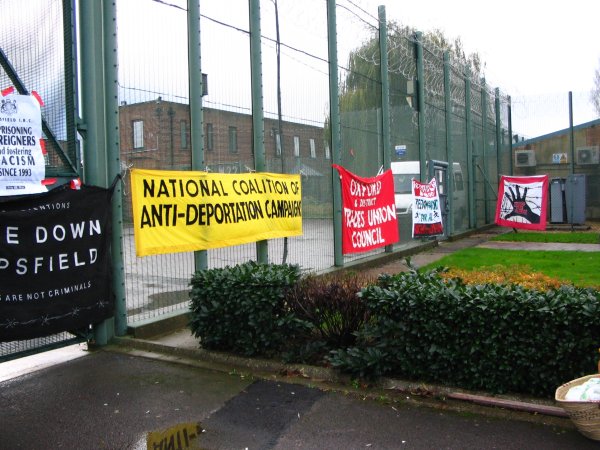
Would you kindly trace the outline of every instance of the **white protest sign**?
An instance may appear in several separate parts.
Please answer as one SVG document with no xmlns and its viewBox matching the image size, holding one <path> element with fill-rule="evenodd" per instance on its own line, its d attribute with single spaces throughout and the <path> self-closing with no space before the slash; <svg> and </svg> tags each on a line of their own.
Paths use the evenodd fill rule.
<svg viewBox="0 0 600 450">
<path fill-rule="evenodd" d="M 7 196 L 39 193 L 48 191 L 41 181 L 45 178 L 45 163 L 41 144 L 42 134 L 42 124 L 40 104 L 38 97 L 31 95 L 21 95 L 12 93 L 0 98 L 0 196 Z"/>
<path fill-rule="evenodd" d="M 412 191 L 413 195 L 412 206 L 413 224 L 412 237 L 428 237 L 443 234 L 443 225 L 437 183 L 435 177 L 428 183 L 422 183 L 416 180 L 412 179 Z"/>
</svg>

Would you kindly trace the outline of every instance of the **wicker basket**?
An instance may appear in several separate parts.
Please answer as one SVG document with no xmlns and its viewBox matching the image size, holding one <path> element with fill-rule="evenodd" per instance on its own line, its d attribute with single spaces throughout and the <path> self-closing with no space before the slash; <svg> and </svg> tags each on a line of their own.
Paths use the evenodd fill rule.
<svg viewBox="0 0 600 450">
<path fill-rule="evenodd" d="M 600 440 L 600 401 L 569 401 L 564 399 L 570 388 L 580 385 L 584 383 L 591 378 L 600 377 L 600 373 L 579 378 L 564 384 L 557 389 L 555 393 L 555 400 L 562 406 L 578 429 L 584 436 L 594 440 Z"/>
</svg>

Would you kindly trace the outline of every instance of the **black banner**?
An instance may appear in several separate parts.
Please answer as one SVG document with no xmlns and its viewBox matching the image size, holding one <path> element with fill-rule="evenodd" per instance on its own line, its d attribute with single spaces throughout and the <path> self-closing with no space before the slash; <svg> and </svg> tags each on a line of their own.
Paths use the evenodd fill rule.
<svg viewBox="0 0 600 450">
<path fill-rule="evenodd" d="M 24 340 L 65 331 L 76 331 L 103 320 L 113 315 L 114 303 L 111 286 L 111 262 L 110 253 L 111 231 L 111 197 L 114 186 L 109 189 L 83 185 L 80 190 L 73 190 L 67 184 L 46 193 L 0 203 L 0 341 Z"/>
</svg>

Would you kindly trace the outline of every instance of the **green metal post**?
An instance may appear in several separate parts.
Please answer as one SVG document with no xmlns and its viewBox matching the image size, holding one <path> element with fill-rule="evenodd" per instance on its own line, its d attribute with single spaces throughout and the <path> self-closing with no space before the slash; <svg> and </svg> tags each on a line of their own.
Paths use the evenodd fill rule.
<svg viewBox="0 0 600 450">
<path fill-rule="evenodd" d="M 76 47 L 77 39 L 77 35 L 75 27 L 76 20 L 75 15 L 75 0 L 63 1 L 63 17 L 65 33 L 64 48 L 65 72 L 65 96 L 66 110 L 65 121 L 67 144 L 67 153 L 69 157 L 74 163 L 78 176 L 82 176 L 81 172 L 80 155 L 78 155 L 78 147 L 76 123 L 79 114 L 79 110 L 77 84 L 78 68 L 77 70 L 77 51 Z"/>
<path fill-rule="evenodd" d="M 509 95 L 507 99 L 508 117 L 508 125 L 509 147 L 510 152 L 508 173 L 513 176 L 513 152 L 512 148 L 513 144 L 512 145 L 513 140 L 512 133 L 512 111 L 511 98 Z"/>
<path fill-rule="evenodd" d="M 328 55 L 329 63 L 329 87 L 330 119 L 332 162 L 339 165 L 341 164 L 341 141 L 338 76 L 336 2 L 335 0 L 327 0 Z M 334 262 L 335 266 L 344 266 L 342 248 L 342 209 L 341 188 L 338 171 L 332 168 L 333 215 L 334 235 Z"/>
<path fill-rule="evenodd" d="M 499 88 L 495 88 L 495 106 L 496 138 L 496 154 L 497 162 L 496 166 L 497 168 L 496 172 L 497 180 L 499 180 L 499 176 L 501 173 L 501 124 L 500 101 L 500 93 Z"/>
<path fill-rule="evenodd" d="M 380 63 L 381 86 L 382 86 L 381 93 L 382 112 L 381 123 L 383 163 L 385 169 L 389 169 L 391 165 L 390 132 L 389 91 L 388 62 L 387 30 L 386 11 L 385 6 L 378 6 L 379 20 L 379 33 L 380 53 L 381 65 Z"/>
<path fill-rule="evenodd" d="M 251 77 L 252 103 L 253 145 L 255 169 L 258 172 L 263 172 L 265 168 L 264 123 L 263 118 L 262 64 L 261 43 L 260 0 L 249 0 L 250 26 Z M 268 263 L 268 241 L 264 240 L 256 243 L 257 261 L 261 263 Z"/>
<path fill-rule="evenodd" d="M 451 235 L 454 230 L 454 213 L 453 196 L 454 192 L 453 159 L 452 132 L 452 109 L 451 96 L 450 57 L 449 52 L 445 51 L 443 55 L 444 67 L 444 89 L 445 111 L 446 133 L 446 141 L 448 168 L 447 175 L 447 184 L 448 188 L 447 197 L 449 211 L 446 225 L 447 229 L 446 235 Z"/>
<path fill-rule="evenodd" d="M 570 161 L 570 174 L 573 175 L 575 171 L 575 154 L 574 131 L 573 108 L 572 91 L 569 91 L 568 96 L 569 123 L 569 130 L 570 130 L 569 134 L 570 152 L 571 156 Z"/>
<path fill-rule="evenodd" d="M 387 29 L 386 10 L 384 5 L 378 7 L 379 21 L 379 30 L 380 58 L 381 62 L 380 66 L 381 86 L 381 102 L 382 106 L 381 125 L 382 145 L 381 147 L 383 164 L 385 171 L 391 167 L 390 124 L 389 99 L 388 57 L 387 34 Z M 393 251 L 393 245 L 389 245 L 385 247 L 385 252 L 389 253 Z"/>
<path fill-rule="evenodd" d="M 482 165 L 483 163 L 482 171 L 484 175 L 484 204 L 485 224 L 489 224 L 488 203 L 488 187 L 485 181 L 488 179 L 487 140 L 487 94 L 485 78 L 482 78 L 481 97 L 482 121 Z"/>
<path fill-rule="evenodd" d="M 99 1 L 92 2 L 86 1 L 80 2 L 81 44 L 81 83 L 82 117 L 85 130 L 84 159 L 84 183 L 105 187 L 108 187 L 108 177 L 106 153 L 106 120 L 104 107 L 105 99 L 104 66 L 103 35 L 103 3 Z M 114 319 L 108 319 L 94 327 L 94 337 L 96 345 L 106 345 L 114 335 Z"/>
<path fill-rule="evenodd" d="M 575 172 L 575 150 L 574 129 L 573 110 L 572 91 L 569 91 L 568 96 L 569 123 L 569 127 L 570 149 L 571 154 L 570 169 L 570 173 L 572 177 Z M 574 198 L 573 198 L 575 190 L 571 188 L 570 192 L 570 196 L 569 200 L 570 204 L 570 211 L 567 212 L 567 217 L 570 217 L 571 231 L 573 231 L 574 217 L 573 212 L 574 202 Z"/>
<path fill-rule="evenodd" d="M 204 170 L 206 166 L 205 161 L 204 146 L 203 123 L 203 108 L 202 99 L 203 85 L 201 61 L 200 4 L 200 0 L 188 0 L 187 27 L 188 25 L 188 65 L 190 116 L 191 155 L 191 164 L 192 170 L 197 171 Z M 206 250 L 194 252 L 195 270 L 203 270 L 208 268 L 208 256 Z"/>
<path fill-rule="evenodd" d="M 473 143 L 472 120 L 471 95 L 471 83 L 470 72 L 467 68 L 465 75 L 465 119 L 467 150 L 467 165 L 469 194 L 469 228 L 476 228 L 475 192 L 475 175 L 474 158 Z"/>
<path fill-rule="evenodd" d="M 425 117 L 425 98 L 424 79 L 425 81 L 424 70 L 423 39 L 422 32 L 416 32 L 416 58 L 417 86 L 418 122 L 419 150 L 420 172 L 421 182 L 427 182 L 427 167 L 426 163 L 427 159 L 425 138 L 426 134 Z"/>
<path fill-rule="evenodd" d="M 116 7 L 115 0 L 104 0 L 104 65 L 106 128 L 106 142 L 108 181 L 112 182 L 121 172 L 119 125 L 118 78 L 117 32 L 116 25 Z M 112 241 L 111 246 L 112 268 L 112 285 L 115 298 L 115 333 L 119 336 L 125 335 L 127 331 L 127 315 L 124 268 L 123 262 L 124 258 L 122 243 L 123 231 L 122 194 L 121 183 L 117 183 L 112 198 Z"/>
<path fill-rule="evenodd" d="M 84 178 L 85 183 L 101 186 L 108 186 L 105 147 L 106 149 L 104 105 L 103 40 L 102 17 L 103 13 L 101 0 L 96 2 L 82 2 L 80 6 L 81 22 L 80 30 L 81 36 L 81 79 L 82 119 L 86 128 L 85 137 Z"/>
</svg>

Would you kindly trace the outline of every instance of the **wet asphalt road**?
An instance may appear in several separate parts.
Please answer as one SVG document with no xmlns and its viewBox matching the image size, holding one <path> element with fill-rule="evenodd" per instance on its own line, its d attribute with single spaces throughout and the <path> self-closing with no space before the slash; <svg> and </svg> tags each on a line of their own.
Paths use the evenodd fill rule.
<svg viewBox="0 0 600 450">
<path fill-rule="evenodd" d="M 185 443 L 204 449 L 480 449 L 596 449 L 599 444 L 582 436 L 575 430 L 516 420 L 495 418 L 399 403 L 391 404 L 284 382 L 256 380 L 181 364 L 104 351 L 94 353 L 0 383 L 0 449 L 146 449 L 186 448 Z M 201 424 L 203 432 L 191 440 L 193 424 Z M 186 430 L 171 431 L 179 424 L 189 424 Z M 157 438 L 149 432 L 166 431 Z"/>
</svg>

